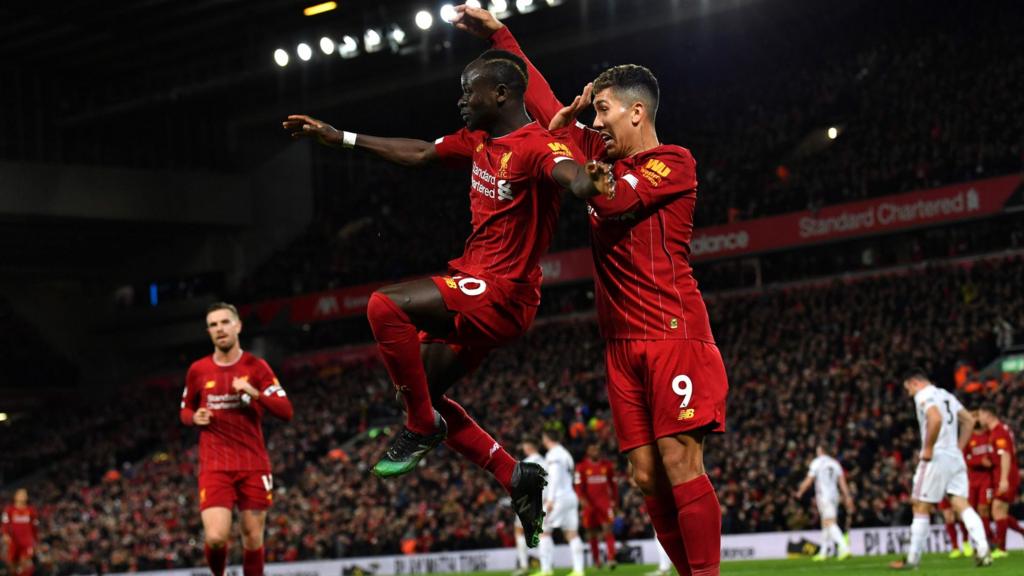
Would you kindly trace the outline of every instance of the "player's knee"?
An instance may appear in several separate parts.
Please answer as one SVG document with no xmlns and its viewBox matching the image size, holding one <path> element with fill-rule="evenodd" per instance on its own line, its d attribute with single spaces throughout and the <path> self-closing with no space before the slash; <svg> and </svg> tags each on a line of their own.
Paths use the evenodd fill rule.
<svg viewBox="0 0 1024 576">
<path fill-rule="evenodd" d="M 654 496 L 657 490 L 656 475 L 653 468 L 649 468 L 634 466 L 633 471 L 633 480 L 644 496 Z"/>
<path fill-rule="evenodd" d="M 386 295 L 380 291 L 376 291 L 371 294 L 367 304 L 367 318 L 372 328 L 392 321 L 396 318 L 398 309 L 396 304 Z"/>
<path fill-rule="evenodd" d="M 205 534 L 205 544 L 211 548 L 221 548 L 227 545 L 228 541 L 228 531 L 207 530 Z"/>
</svg>

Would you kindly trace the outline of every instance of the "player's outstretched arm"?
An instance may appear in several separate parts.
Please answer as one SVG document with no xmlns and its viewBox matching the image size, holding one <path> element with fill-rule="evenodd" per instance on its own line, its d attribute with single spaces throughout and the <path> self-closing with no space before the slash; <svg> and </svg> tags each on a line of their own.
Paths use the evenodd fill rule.
<svg viewBox="0 0 1024 576">
<path fill-rule="evenodd" d="M 323 145 L 335 148 L 360 148 L 373 153 L 387 160 L 403 166 L 423 166 L 437 161 L 438 157 L 433 143 L 415 139 L 378 137 L 338 130 L 327 123 L 305 115 L 290 115 L 282 123 L 283 129 L 288 132 L 293 139 L 313 138 Z"/>
<path fill-rule="evenodd" d="M 522 58 L 527 63 L 528 77 L 525 103 L 529 114 L 544 126 L 548 126 L 552 119 L 563 107 L 553 92 L 547 81 L 525 54 L 507 27 L 485 9 L 464 5 L 456 6 L 456 16 L 452 23 L 456 28 L 490 41 L 493 47 L 513 53 Z"/>
</svg>

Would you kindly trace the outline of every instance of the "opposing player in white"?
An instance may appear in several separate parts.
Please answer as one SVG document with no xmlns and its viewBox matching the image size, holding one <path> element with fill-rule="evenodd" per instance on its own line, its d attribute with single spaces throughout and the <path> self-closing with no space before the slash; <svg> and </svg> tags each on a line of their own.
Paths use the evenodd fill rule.
<svg viewBox="0 0 1024 576">
<path fill-rule="evenodd" d="M 554 530 L 561 530 L 570 547 L 572 559 L 572 572 L 567 576 L 584 576 L 584 545 L 578 534 L 579 514 L 579 501 L 573 485 L 575 464 L 571 455 L 561 444 L 561 432 L 557 430 L 545 430 L 542 435 L 542 442 L 546 450 L 545 461 L 548 482 L 544 494 L 546 516 L 544 517 L 543 530 L 539 544 L 539 553 L 541 570 L 533 576 L 552 576 L 553 569 L 554 544 L 552 534 Z"/>
<path fill-rule="evenodd" d="M 659 540 L 655 537 L 655 543 L 658 554 L 658 567 L 656 571 L 646 573 L 645 576 L 669 576 L 671 572 L 672 566 L 671 560 L 664 548 L 661 544 Z"/>
<path fill-rule="evenodd" d="M 912 504 L 914 514 L 909 551 L 905 560 L 891 563 L 890 567 L 896 569 L 913 569 L 918 566 L 928 531 L 933 507 L 948 495 L 953 510 L 960 516 L 974 545 L 977 566 L 991 566 L 992 559 L 981 519 L 967 501 L 969 485 L 963 450 L 970 438 L 974 427 L 974 418 L 952 394 L 933 385 L 923 371 L 914 371 L 904 379 L 904 389 L 913 397 L 922 439 L 922 449 L 913 485 Z"/>
<path fill-rule="evenodd" d="M 821 521 L 822 543 L 819 554 L 814 557 L 814 561 L 825 561 L 831 540 L 835 543 L 837 550 L 837 560 L 844 560 L 852 556 L 845 538 L 837 523 L 837 514 L 840 492 L 848 515 L 853 513 L 853 501 L 848 488 L 843 469 L 838 461 L 829 455 L 822 445 L 816 447 L 816 458 L 811 462 L 807 476 L 797 490 L 796 497 L 800 499 L 813 483 L 815 490 L 816 501 Z"/>
<path fill-rule="evenodd" d="M 527 544 L 524 530 L 521 523 L 517 515 L 515 522 L 515 539 L 517 552 L 518 566 L 517 570 L 513 572 L 513 576 L 518 576 L 527 572 L 529 568 L 529 559 L 527 553 Z M 521 445 L 521 449 L 524 455 L 522 462 L 534 463 L 545 467 L 545 459 L 539 452 L 535 443 L 530 440 L 524 440 Z"/>
</svg>

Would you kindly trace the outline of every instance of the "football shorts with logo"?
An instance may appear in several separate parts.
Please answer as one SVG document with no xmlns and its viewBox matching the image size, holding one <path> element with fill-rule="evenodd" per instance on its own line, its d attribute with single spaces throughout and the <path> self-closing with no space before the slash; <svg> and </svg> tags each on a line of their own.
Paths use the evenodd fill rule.
<svg viewBox="0 0 1024 576">
<path fill-rule="evenodd" d="M 463 365 L 470 371 L 477 367 L 490 350 L 501 346 L 518 338 L 529 328 L 537 311 L 538 290 L 537 285 L 478 275 L 471 276 L 452 269 L 448 275 L 431 277 L 443 297 L 446 308 L 454 314 L 454 329 L 452 333 L 443 335 L 420 332 L 420 342 L 442 342 L 448 344 L 458 355 Z"/>
<path fill-rule="evenodd" d="M 992 502 L 994 489 L 991 472 L 987 471 L 983 472 L 978 472 L 969 470 L 968 474 L 969 488 L 969 494 L 968 498 L 970 505 L 974 508 L 981 506 L 987 506 Z"/>
<path fill-rule="evenodd" d="M 199 476 L 199 498 L 200 510 L 215 507 L 221 507 L 232 509 L 236 507 L 240 510 L 266 510 L 272 505 L 273 478 L 269 471 L 225 471 L 215 470 L 202 472 Z"/>
<path fill-rule="evenodd" d="M 914 478 L 912 498 L 917 501 L 938 504 L 948 495 L 958 496 L 967 498 L 969 494 L 969 486 L 966 465 L 961 455 L 941 452 L 935 452 L 931 461 L 919 461 Z"/>
<path fill-rule="evenodd" d="M 611 523 L 614 519 L 610 505 L 606 503 L 599 503 L 582 507 L 582 524 L 584 528 L 589 530 L 599 528 L 606 524 Z"/>
<path fill-rule="evenodd" d="M 611 339 L 607 341 L 606 358 L 608 377 L 608 393 L 620 451 L 625 452 L 643 445 L 652 444 L 659 438 L 701 429 L 716 433 L 724 432 L 726 424 L 726 397 L 728 390 L 727 376 L 720 352 L 715 344 L 699 340 L 635 340 Z"/>
<path fill-rule="evenodd" d="M 543 531 L 548 532 L 555 530 L 572 531 L 578 531 L 579 525 L 579 501 L 574 493 L 567 496 L 554 499 L 552 510 L 545 515 L 543 522 Z"/>
</svg>

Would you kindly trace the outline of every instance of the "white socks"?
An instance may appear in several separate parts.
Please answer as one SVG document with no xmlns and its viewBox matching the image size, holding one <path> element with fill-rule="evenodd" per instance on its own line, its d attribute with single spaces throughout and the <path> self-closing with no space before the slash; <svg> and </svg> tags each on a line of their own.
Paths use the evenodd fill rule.
<svg viewBox="0 0 1024 576">
<path fill-rule="evenodd" d="M 577 535 L 569 541 L 570 552 L 571 551 L 573 571 L 582 573 L 584 569 L 584 545 L 580 537 Z"/>
<path fill-rule="evenodd" d="M 529 566 L 528 561 L 526 540 L 524 534 L 516 534 L 515 538 L 518 561 L 518 567 L 521 569 L 527 569 Z"/>
<path fill-rule="evenodd" d="M 911 526 L 911 536 L 910 545 L 907 556 L 907 563 L 911 565 L 915 565 L 919 564 L 924 545 L 928 532 L 930 523 L 929 519 L 929 515 L 922 515 L 914 514 L 913 520 Z"/>
<path fill-rule="evenodd" d="M 839 556 L 843 556 L 849 552 L 849 548 L 841 531 L 837 524 L 832 524 L 828 530 L 831 537 L 837 546 Z"/>
<path fill-rule="evenodd" d="M 655 541 L 658 552 L 659 561 L 658 566 L 658 572 L 667 572 L 672 568 L 671 560 L 661 543 L 656 537 Z"/>
<path fill-rule="evenodd" d="M 982 558 L 989 553 L 989 545 L 984 530 L 983 522 L 980 517 L 971 506 L 961 512 L 960 516 L 976 549 L 977 558 Z"/>
<path fill-rule="evenodd" d="M 540 537 L 538 554 L 539 552 L 540 568 L 542 572 L 551 572 L 553 569 L 553 563 L 554 545 L 552 536 L 548 534 Z"/>
</svg>

